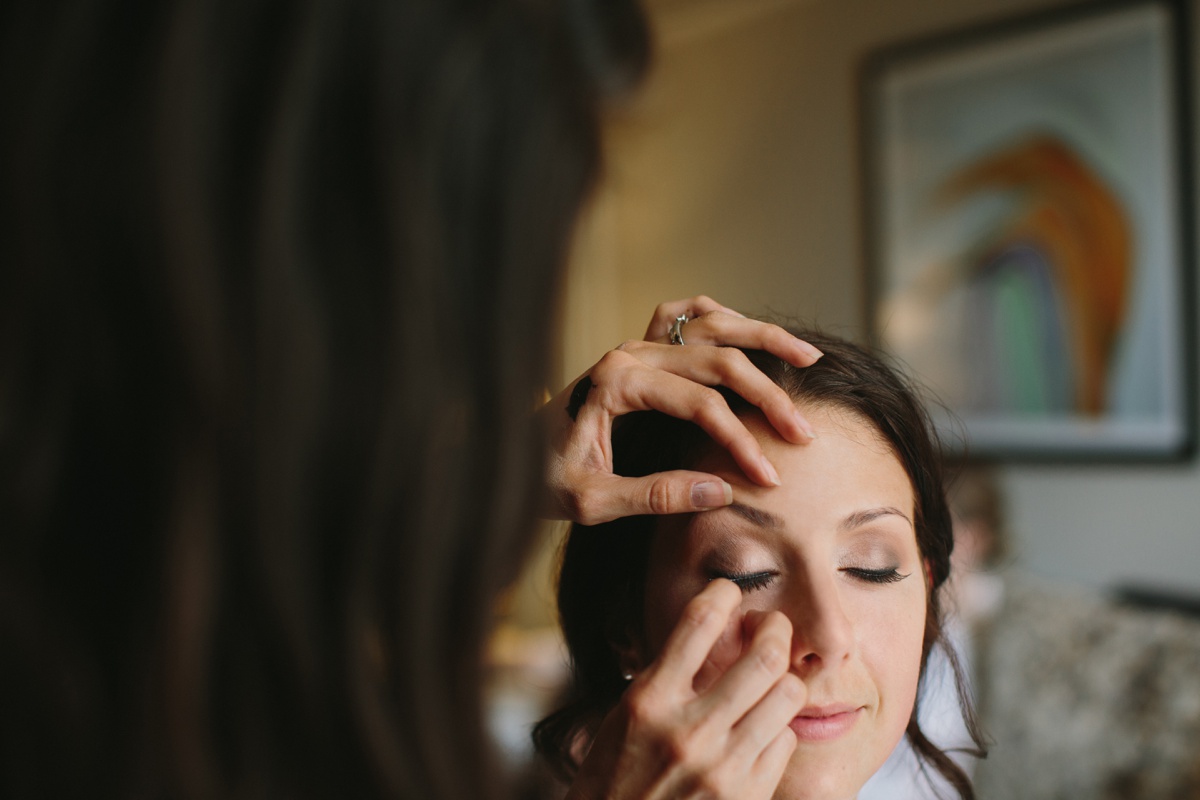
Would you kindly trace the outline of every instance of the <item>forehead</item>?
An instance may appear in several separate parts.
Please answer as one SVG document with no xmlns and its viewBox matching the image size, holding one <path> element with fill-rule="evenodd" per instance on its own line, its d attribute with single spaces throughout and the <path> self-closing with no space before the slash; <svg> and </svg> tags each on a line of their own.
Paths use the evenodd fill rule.
<svg viewBox="0 0 1200 800">
<path fill-rule="evenodd" d="M 799 461 L 835 461 L 849 457 L 866 457 L 869 453 L 880 459 L 890 459 L 903 471 L 903 466 L 895 454 L 893 446 L 880 432 L 873 422 L 854 411 L 839 405 L 798 402 L 797 407 L 813 426 L 817 438 L 812 442 L 798 445 L 785 441 L 758 410 L 739 414 L 739 418 L 753 436 L 757 439 L 765 454 L 769 451 L 777 457 Z M 693 467 L 707 471 L 740 472 L 726 449 L 710 441 L 698 449 Z"/>
<path fill-rule="evenodd" d="M 714 446 L 703 453 L 694 468 L 720 475 L 734 487 L 735 501 L 783 518 L 802 516 L 806 519 L 857 513 L 872 503 L 897 507 L 912 521 L 915 500 L 911 481 L 891 446 L 868 419 L 838 406 L 800 404 L 800 408 L 816 430 L 816 439 L 806 444 L 794 444 L 784 441 L 760 413 L 743 416 L 743 420 L 779 473 L 783 484 L 779 487 L 761 487 L 747 479 L 724 449 Z M 748 516 L 743 510 L 733 510 L 721 514 Z"/>
</svg>

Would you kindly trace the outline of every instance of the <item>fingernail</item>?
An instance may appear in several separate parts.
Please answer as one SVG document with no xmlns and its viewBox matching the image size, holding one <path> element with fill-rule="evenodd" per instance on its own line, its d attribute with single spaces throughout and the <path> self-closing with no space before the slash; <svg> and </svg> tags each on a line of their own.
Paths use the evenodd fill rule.
<svg viewBox="0 0 1200 800">
<path fill-rule="evenodd" d="M 815 431 L 811 425 L 803 415 L 797 409 L 795 415 L 796 423 L 801 430 L 810 440 L 816 438 Z"/>
<path fill-rule="evenodd" d="M 765 455 L 761 457 L 761 464 L 769 479 L 775 487 L 781 485 L 781 481 L 777 472 Z"/>
<path fill-rule="evenodd" d="M 706 509 L 722 507 L 728 505 L 732 502 L 732 486 L 724 481 L 694 483 L 691 492 L 691 499 L 693 507 L 699 509 Z"/>
<path fill-rule="evenodd" d="M 824 355 L 822 351 L 810 344 L 802 340 L 797 340 L 800 342 L 804 349 L 814 361 L 819 359 Z"/>
</svg>

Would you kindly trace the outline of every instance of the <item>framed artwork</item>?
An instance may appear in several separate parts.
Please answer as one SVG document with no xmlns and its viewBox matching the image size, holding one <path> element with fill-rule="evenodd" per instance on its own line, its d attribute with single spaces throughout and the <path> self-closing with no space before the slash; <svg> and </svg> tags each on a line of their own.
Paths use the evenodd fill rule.
<svg viewBox="0 0 1200 800">
<path fill-rule="evenodd" d="M 1088 5 L 885 49 L 866 60 L 861 79 L 869 318 L 875 342 L 894 355 L 935 400 L 934 420 L 950 449 L 978 459 L 1165 460 L 1191 456 L 1194 428 L 1194 376 L 1190 132 L 1184 3 L 1141 0 Z"/>
</svg>

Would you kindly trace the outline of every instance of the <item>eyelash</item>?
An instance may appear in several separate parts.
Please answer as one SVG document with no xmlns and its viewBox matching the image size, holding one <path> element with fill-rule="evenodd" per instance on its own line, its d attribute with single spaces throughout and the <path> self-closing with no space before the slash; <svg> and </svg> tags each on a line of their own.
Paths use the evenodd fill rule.
<svg viewBox="0 0 1200 800">
<path fill-rule="evenodd" d="M 885 584 L 894 583 L 909 577 L 909 575 L 900 573 L 896 568 L 891 568 L 876 570 L 857 568 L 845 568 L 842 571 L 856 578 L 870 583 L 881 584 Z"/>
<path fill-rule="evenodd" d="M 715 573 L 709 579 L 724 578 L 736 584 L 746 594 L 768 587 L 779 574 L 775 572 L 765 571 L 760 572 L 741 574 L 731 573 Z M 876 570 L 860 568 L 845 568 L 841 570 L 857 579 L 874 584 L 886 584 L 895 583 L 907 578 L 910 574 L 902 574 L 895 568 Z"/>
<path fill-rule="evenodd" d="M 779 573 L 768 571 L 741 574 L 717 572 L 712 574 L 710 581 L 717 578 L 725 578 L 736 584 L 746 594 L 765 588 L 773 582 Z"/>
</svg>

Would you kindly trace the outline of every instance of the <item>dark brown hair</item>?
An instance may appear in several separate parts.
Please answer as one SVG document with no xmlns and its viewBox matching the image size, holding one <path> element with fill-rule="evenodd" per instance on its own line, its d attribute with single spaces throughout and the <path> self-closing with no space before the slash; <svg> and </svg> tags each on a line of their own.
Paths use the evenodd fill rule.
<svg viewBox="0 0 1200 800">
<path fill-rule="evenodd" d="M 496 593 L 511 577 L 530 537 L 542 448 L 530 411 L 545 379 L 558 280 L 575 218 L 598 169 L 600 103 L 641 75 L 649 52 L 644 22 L 634 0 L 12 0 L 0 14 L 0 502 L 0 793 L 3 797 L 484 798 L 499 794 L 488 773 L 480 706 L 482 645 Z"/>
<path fill-rule="evenodd" d="M 795 334 L 823 351 L 824 356 L 812 366 L 801 370 L 767 353 L 747 350 L 750 361 L 798 402 L 842 408 L 871 423 L 888 443 L 910 478 L 915 498 L 915 526 L 918 546 L 927 566 L 933 590 L 927 593 L 927 611 L 921 667 L 922 683 L 932 647 L 942 645 L 954 665 L 965 722 L 981 756 L 982 740 L 954 653 L 944 636 L 940 589 L 948 578 L 953 540 L 951 521 L 943 488 L 941 460 L 931 425 L 915 391 L 884 360 L 864 347 L 813 330 L 794 330 Z M 645 515 L 593 526 L 573 525 L 563 551 L 558 593 L 559 615 L 573 666 L 569 703 L 536 726 L 534 744 L 562 777 L 569 778 L 578 767 L 574 755 L 580 738 L 593 736 L 600 721 L 618 702 L 626 686 L 613 644 L 629 642 L 629 632 L 642 630 L 643 592 L 649 548 L 658 520 Z M 691 465 L 712 444 L 697 426 L 652 411 L 625 416 L 613 436 L 614 465 L 619 474 L 637 476 Z M 944 777 L 962 798 L 974 798 L 969 778 L 961 768 L 923 734 L 915 707 L 906 734 L 915 753 Z M 735 413 L 748 413 L 754 407 L 728 389 L 722 391 Z"/>
</svg>

